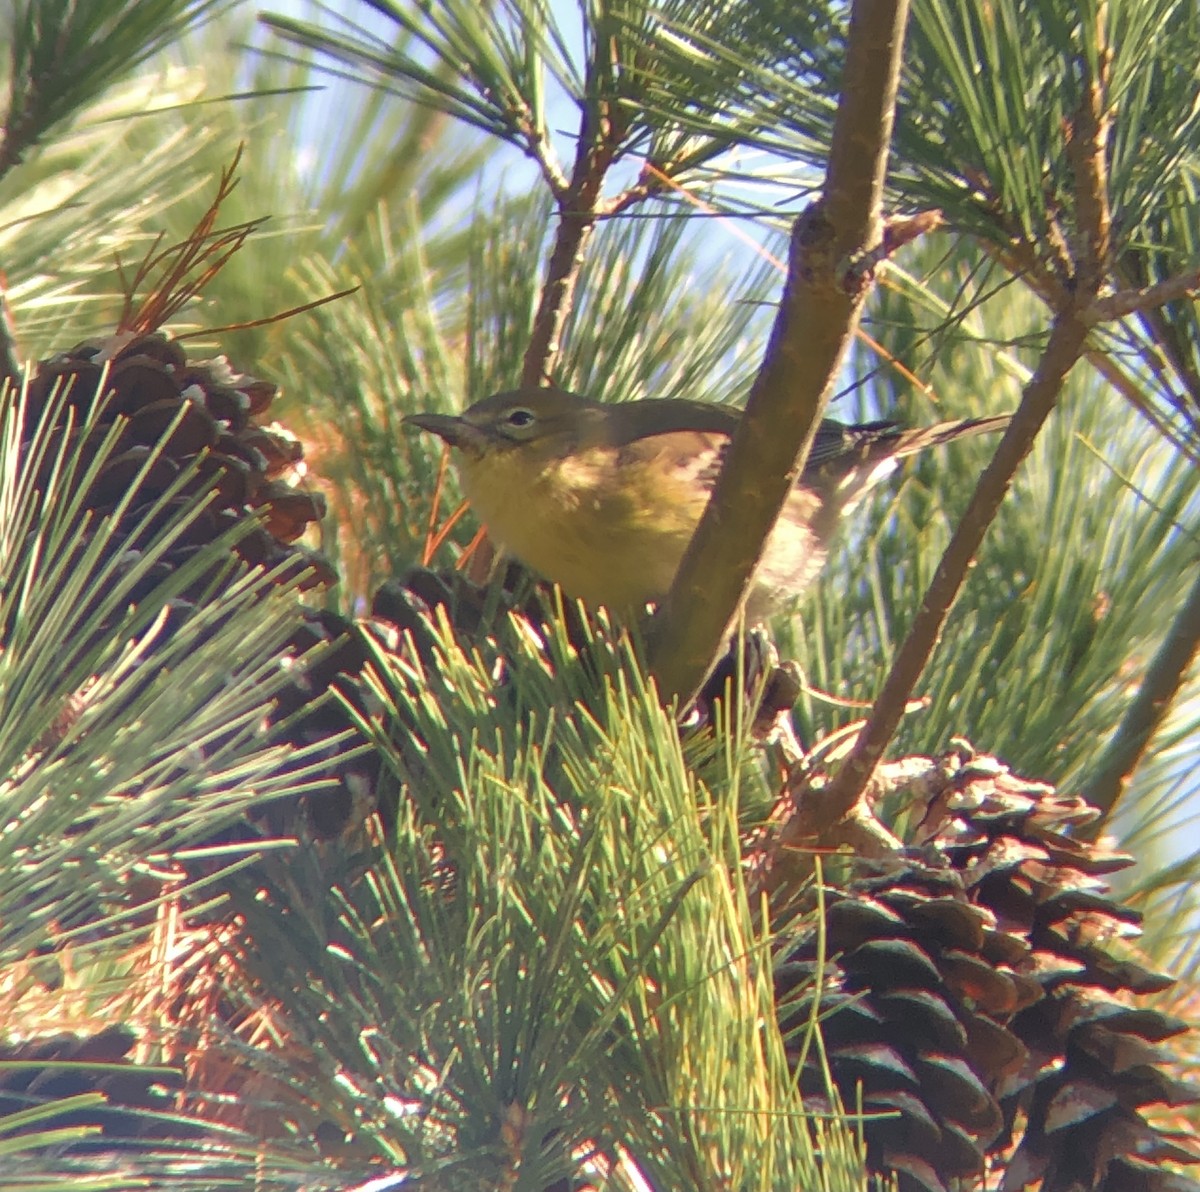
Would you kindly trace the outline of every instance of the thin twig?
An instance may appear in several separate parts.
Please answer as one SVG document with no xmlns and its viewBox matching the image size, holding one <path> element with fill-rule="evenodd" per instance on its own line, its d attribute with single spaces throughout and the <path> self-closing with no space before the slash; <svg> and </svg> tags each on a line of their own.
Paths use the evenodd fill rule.
<svg viewBox="0 0 1200 1192">
<path fill-rule="evenodd" d="M 526 145 L 526 153 L 537 165 L 545 182 L 556 200 L 564 199 L 569 189 L 570 183 L 564 172 L 544 127 L 537 126 L 528 110 L 520 113 L 517 122 Z"/>
<path fill-rule="evenodd" d="M 884 246 L 888 256 L 894 255 L 904 245 L 934 231 L 944 223 L 943 211 L 933 208 L 908 216 L 893 216 L 884 221 Z"/>
<path fill-rule="evenodd" d="M 1110 353 L 1090 342 L 1085 352 L 1089 364 L 1116 390 L 1120 393 L 1158 434 L 1187 457 L 1200 464 L 1200 455 L 1195 446 L 1180 436 L 1153 407 L 1142 391 L 1142 382 L 1125 371 Z M 1020 278 L 1051 311 L 1063 309 L 1070 297 L 1051 273 L 1040 266 L 1030 246 L 1023 242 L 1007 249 L 985 244 L 984 249 L 1015 277 Z"/>
<path fill-rule="evenodd" d="M 1126 289 L 1096 300 L 1081 316 L 1090 323 L 1106 322 L 1160 307 L 1165 303 L 1191 296 L 1200 285 L 1200 269 L 1193 270 L 1168 278 L 1154 284 L 1138 288 Z"/>
<path fill-rule="evenodd" d="M 586 103 L 581 115 L 575 162 L 568 180 L 554 155 L 552 145 L 530 123 L 521 126 L 529 155 L 536 161 L 556 203 L 560 223 L 548 263 L 530 338 L 523 361 L 521 384 L 527 387 L 539 387 L 550 383 L 563 329 L 572 309 L 575 290 L 589 240 L 601 219 L 611 218 L 661 192 L 667 179 L 647 163 L 636 181 L 617 194 L 605 199 L 602 193 L 608 170 L 621 154 L 630 119 L 618 103 L 599 97 L 593 106 Z M 589 85 L 613 65 L 596 59 L 589 66 Z M 597 43 L 595 55 L 604 55 L 603 46 Z"/>
<path fill-rule="evenodd" d="M 1200 455 L 1195 446 L 1177 433 L 1152 406 L 1142 391 L 1142 382 L 1125 371 L 1111 355 L 1091 341 L 1086 349 L 1086 358 L 1102 377 L 1128 401 L 1157 433 L 1188 458 L 1200 464 Z M 1064 309 L 1071 297 L 1052 271 L 1046 269 L 1038 260 L 1032 245 L 1022 239 L 1002 248 L 995 244 L 983 244 L 984 250 L 1015 277 L 1020 278 L 1039 299 L 1052 311 Z M 1099 310 L 1104 300 L 1097 299 L 1081 317 L 1099 322 Z M 1152 360 L 1144 355 L 1140 363 L 1147 364 L 1157 373 Z M 1163 295 L 1164 302 L 1180 295 L 1169 292 Z M 1174 366 L 1180 371 L 1180 364 L 1177 358 Z M 1152 312 L 1142 310 L 1143 317 Z"/>
<path fill-rule="evenodd" d="M 605 219 L 624 214 L 630 207 L 661 194 L 666 187 L 674 184 L 674 178 L 651 167 L 648 161 L 643 167 L 638 180 L 619 194 L 598 204 L 598 215 Z"/>
<path fill-rule="evenodd" d="M 1094 837 L 1111 816 L 1157 732 L 1165 720 L 1196 658 L 1200 640 L 1200 577 L 1199 573 L 1186 600 L 1149 665 L 1139 689 L 1082 787 L 1085 797 L 1103 813 L 1101 819 L 1087 828 L 1086 834 Z"/>
<path fill-rule="evenodd" d="M 575 158 L 568 185 L 551 172 L 545 175 L 555 196 L 559 222 L 554 244 L 548 259 L 537 310 L 522 365 L 521 386 L 540 387 L 550 383 L 561 344 L 561 335 L 572 308 L 574 297 L 587 246 L 600 214 L 602 190 L 608 170 L 616 159 L 627 127 L 626 118 L 617 108 L 599 97 L 583 101 Z M 603 51 L 597 43 L 588 66 L 587 88 L 597 87 L 606 67 L 599 57 Z"/>
<path fill-rule="evenodd" d="M 201 337 L 212 337 L 217 335 L 271 325 L 310 311 L 332 302 L 348 297 L 358 292 L 360 286 L 353 286 L 257 319 L 247 320 L 215 327 L 207 328 L 173 336 L 178 342 Z"/>
<path fill-rule="evenodd" d="M 701 685 L 746 589 L 772 525 L 805 460 L 852 336 L 872 277 L 859 264 L 881 244 L 881 200 L 893 120 L 908 0 L 856 0 L 851 12 L 845 68 L 823 198 L 803 212 L 793 225 L 787 282 L 766 353 L 712 497 L 651 630 L 651 664 L 663 701 L 685 700 Z"/>
<path fill-rule="evenodd" d="M 1106 44 L 1105 5 L 1099 4 L 1095 11 L 1096 72 L 1086 79 L 1081 103 L 1072 123 L 1067 145 L 1067 157 L 1072 168 L 1074 181 L 1073 192 L 1075 211 L 1083 242 L 1071 245 L 1075 287 L 1089 294 L 1098 293 L 1111 268 L 1111 233 L 1112 219 L 1108 194 L 1107 165 L 1107 146 L 1110 121 L 1107 98 L 1108 73 L 1112 56 Z"/>
<path fill-rule="evenodd" d="M 553 365 L 561 348 L 561 335 L 573 305 L 574 295 L 587 244 L 595 228 L 597 217 L 595 205 L 603 179 L 603 169 L 597 168 L 594 173 L 589 173 L 585 185 L 572 188 L 559 210 L 559 226 L 554 245 L 547 262 L 546 272 L 528 346 L 524 355 L 521 382 L 522 387 L 541 387 L 552 379 Z"/>
</svg>

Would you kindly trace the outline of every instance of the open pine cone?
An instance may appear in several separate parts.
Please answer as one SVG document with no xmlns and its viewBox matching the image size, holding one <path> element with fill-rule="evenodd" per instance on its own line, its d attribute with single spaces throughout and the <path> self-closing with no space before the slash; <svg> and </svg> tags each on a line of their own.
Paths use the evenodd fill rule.
<svg viewBox="0 0 1200 1192">
<path fill-rule="evenodd" d="M 124 509 L 109 547 L 118 568 L 135 566 L 146 544 L 174 509 L 195 514 L 202 494 L 208 493 L 204 507 L 130 594 L 136 602 L 228 532 L 243 529 L 225 562 L 235 568 L 259 566 L 281 584 L 297 579 L 305 589 L 330 584 L 336 577 L 327 559 L 298 540 L 325 515 L 324 496 L 297 483 L 304 450 L 300 440 L 269 419 L 277 385 L 235 372 L 224 358 L 191 361 L 181 343 L 157 332 L 85 343 L 36 364 L 27 386 L 24 456 L 33 463 L 31 444 L 35 429 L 54 437 L 83 435 L 83 417 L 103 397 L 88 435 L 97 448 L 123 418 L 118 444 L 83 495 L 84 507 L 101 515 Z M 298 609 L 304 620 L 279 661 L 289 680 L 276 699 L 276 739 L 301 747 L 345 736 L 352 723 L 332 692 L 350 692 L 366 658 L 356 628 L 349 620 L 316 608 Z M 336 832 L 363 798 L 372 796 L 377 760 L 369 757 L 346 758 L 354 742 L 339 741 L 323 750 L 335 789 L 314 795 L 305 809 L 319 833 Z M 184 619 L 217 576 L 211 573 L 197 577 L 169 606 L 175 620 Z M 192 474 L 157 517 L 147 520 L 146 513 L 189 468 Z M 69 706 L 52 732 L 65 733 L 73 712 Z M 46 452 L 39 461 L 43 473 L 52 466 L 54 452 Z"/>
<path fill-rule="evenodd" d="M 992 758 L 952 759 L 923 766 L 909 790 L 925 804 L 907 857 L 828 893 L 824 941 L 815 928 L 782 955 L 775 977 L 782 1024 L 797 1046 L 817 1001 L 834 1089 L 845 1106 L 863 1105 L 868 1152 L 874 1169 L 895 1172 L 902 1192 L 933 1192 L 990 1187 L 1009 1192 L 1035 1187 L 1047 1192 L 1185 1192 L 1200 1184 L 1163 1168 L 1161 1163 L 1200 1164 L 1200 1145 L 1152 1126 L 1141 1112 L 1151 1104 L 1178 1105 L 1200 1100 L 1200 1091 L 1169 1075 L 1169 1055 L 1155 1045 L 1186 1030 L 1186 1023 L 1134 1003 L 1135 996 L 1165 990 L 1173 981 L 1115 953 L 1112 941 L 1137 933 L 1139 915 L 1113 899 L 1101 876 L 1131 864 L 1133 859 L 1070 836 L 1071 828 L 1096 818 L 1084 801 L 1017 778 Z M 800 1076 L 814 1105 L 831 1100 L 823 1073 L 810 1049 Z M 817 965 L 822 943 L 828 964 Z"/>
<path fill-rule="evenodd" d="M 123 522 L 133 528 L 149 503 L 162 495 L 188 464 L 197 463 L 196 477 L 172 502 L 183 506 L 209 484 L 215 488 L 215 498 L 161 567 L 178 567 L 204 545 L 253 514 L 263 522 L 237 543 L 236 552 L 245 562 L 272 567 L 292 561 L 294 572 L 309 571 L 313 583 L 333 581 L 332 570 L 320 556 L 296 544 L 307 528 L 325 515 L 322 495 L 299 488 L 285 478 L 304 456 L 301 442 L 280 428 L 263 423 L 278 390 L 272 383 L 233 372 L 224 358 L 189 361 L 182 345 L 158 332 L 119 342 L 86 342 L 37 364 L 29 385 L 26 427 L 33 427 L 43 419 L 55 390 L 66 394 L 59 411 L 58 434 L 81 434 L 68 426 L 68 414 L 92 407 L 103 375 L 102 359 L 111 357 L 104 388 L 108 394 L 94 432 L 97 444 L 121 415 L 127 420 L 118 449 L 97 476 L 85 499 L 89 508 L 102 513 L 112 511 L 136 482 L 137 490 Z M 158 456 L 145 474 L 137 479 L 157 448 Z M 137 550 L 137 540 L 124 542 L 126 550 Z"/>
</svg>

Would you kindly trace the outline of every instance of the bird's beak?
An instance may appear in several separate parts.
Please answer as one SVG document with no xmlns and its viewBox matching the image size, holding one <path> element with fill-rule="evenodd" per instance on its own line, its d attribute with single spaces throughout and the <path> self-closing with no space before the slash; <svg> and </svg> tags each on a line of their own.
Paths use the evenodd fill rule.
<svg viewBox="0 0 1200 1192">
<path fill-rule="evenodd" d="M 441 438 L 451 446 L 474 452 L 481 452 L 485 436 L 483 432 L 460 417 L 433 413 L 418 413 L 403 418 L 403 424 L 433 433 Z"/>
</svg>

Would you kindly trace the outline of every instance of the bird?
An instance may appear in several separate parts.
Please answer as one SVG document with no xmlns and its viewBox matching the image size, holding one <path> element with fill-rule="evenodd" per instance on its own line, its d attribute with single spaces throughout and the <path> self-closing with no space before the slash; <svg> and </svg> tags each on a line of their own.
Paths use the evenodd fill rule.
<svg viewBox="0 0 1200 1192">
<path fill-rule="evenodd" d="M 711 493 L 742 412 L 729 405 L 667 397 L 608 404 L 558 387 L 515 389 L 482 398 L 459 415 L 431 412 L 410 414 L 403 423 L 438 436 L 454 449 L 461 488 L 497 546 L 573 597 L 627 617 L 665 598 Z M 849 425 L 830 420 L 820 422 L 807 462 L 784 505 L 747 592 L 746 614 L 749 621 L 763 620 L 810 585 L 822 569 L 840 519 L 909 455 L 966 436 L 1003 431 L 1010 417 L 998 414 L 907 430 L 888 420 Z"/>
</svg>

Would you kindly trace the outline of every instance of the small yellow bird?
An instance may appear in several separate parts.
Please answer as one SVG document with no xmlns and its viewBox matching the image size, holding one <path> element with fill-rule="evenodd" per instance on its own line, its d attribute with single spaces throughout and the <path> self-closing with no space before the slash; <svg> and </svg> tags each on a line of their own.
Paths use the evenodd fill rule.
<svg viewBox="0 0 1200 1192">
<path fill-rule="evenodd" d="M 711 492 L 741 412 L 729 406 L 663 398 L 610 405 L 556 388 L 513 390 L 481 399 L 459 416 L 421 412 L 404 421 L 441 437 L 455 449 L 462 488 L 496 544 L 574 597 L 629 615 L 666 595 Z M 765 616 L 784 599 L 802 591 L 819 573 L 839 519 L 908 455 L 960 437 L 1004 430 L 1007 415 L 948 422 L 908 431 L 888 421 L 849 426 L 827 420 L 820 424 L 808 461 L 773 530 L 751 586 L 746 613 L 752 621 Z"/>
</svg>

